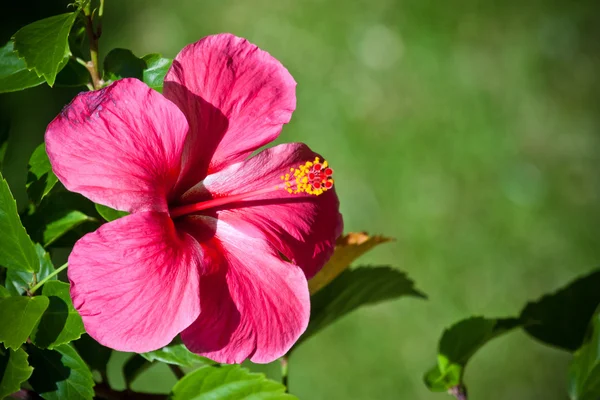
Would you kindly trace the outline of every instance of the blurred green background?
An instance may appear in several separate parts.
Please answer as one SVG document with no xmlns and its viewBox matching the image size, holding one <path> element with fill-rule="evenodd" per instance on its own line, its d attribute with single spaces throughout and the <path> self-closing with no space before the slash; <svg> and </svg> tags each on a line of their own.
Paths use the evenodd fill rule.
<svg viewBox="0 0 600 400">
<path fill-rule="evenodd" d="M 444 399 L 447 395 L 429 393 L 422 382 L 422 373 L 435 363 L 437 340 L 444 328 L 467 315 L 513 316 L 527 301 L 557 288 L 598 265 L 600 258 L 598 227 L 600 220 L 600 166 L 598 152 L 600 128 L 600 26 L 595 1 L 541 0 L 524 1 L 330 0 L 220 0 L 106 0 L 104 31 L 100 46 L 104 54 L 113 47 L 129 48 L 138 56 L 157 51 L 172 58 L 185 45 L 211 33 L 230 32 L 249 39 L 283 62 L 298 82 L 298 107 L 291 123 L 284 128 L 280 141 L 303 141 L 326 156 L 336 171 L 336 181 L 347 231 L 366 231 L 396 237 L 398 241 L 380 247 L 360 260 L 359 264 L 389 264 L 406 271 L 429 296 L 429 301 L 406 299 L 359 310 L 302 345 L 290 360 L 290 389 L 302 399 Z M 519 331 L 490 343 L 471 361 L 466 377 L 471 399 L 565 399 L 568 354 L 539 345 Z M 11 140 L 4 171 L 22 207 L 25 203 L 24 185 L 28 155 L 42 139 L 47 124 L 77 91 L 42 87 L 0 97 L 0 125 L 10 128 Z M 3 3 L 0 31 L 3 44 L 21 25 L 64 11 L 67 1 L 43 1 Z M 160 366 L 150 370 L 133 385 L 138 390 L 168 392 L 175 379 L 169 370 Z M 118 368 L 126 356 L 118 355 L 112 359 L 111 382 L 122 386 Z M 278 379 L 278 365 L 255 367 Z"/>
</svg>

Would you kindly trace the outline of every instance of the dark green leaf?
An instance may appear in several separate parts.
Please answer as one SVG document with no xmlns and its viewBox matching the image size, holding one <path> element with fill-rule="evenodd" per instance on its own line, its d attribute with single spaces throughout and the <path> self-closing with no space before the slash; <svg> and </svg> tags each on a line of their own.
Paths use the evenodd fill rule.
<svg viewBox="0 0 600 400">
<path fill-rule="evenodd" d="M 6 349 L 0 346 L 0 400 L 11 394 L 20 390 L 21 384 L 27 380 L 31 375 L 34 369 L 28 365 L 28 354 L 22 349 L 18 349 L 15 351 Z"/>
<path fill-rule="evenodd" d="M 162 93 L 164 78 L 172 64 L 172 59 L 164 58 L 159 54 L 153 53 L 147 55 L 142 58 L 146 63 L 146 67 L 143 72 L 143 80 L 148 86 Z"/>
<path fill-rule="evenodd" d="M 589 322 L 600 302 L 600 271 L 596 271 L 588 275 L 580 278 L 555 293 L 547 295 L 537 301 L 528 303 L 521 313 L 521 318 L 525 324 L 524 329 L 533 337 L 547 344 L 559 347 L 571 352 L 576 350 L 582 345 Z"/>
<path fill-rule="evenodd" d="M 10 40 L 4 47 L 0 48 L 0 93 L 17 91 L 36 86 L 44 82 L 44 78 L 40 77 L 34 72 L 27 69 L 24 61 L 18 57 L 17 53 L 14 50 L 14 43 Z"/>
<path fill-rule="evenodd" d="M 215 399 L 224 400 L 250 399 L 255 400 L 293 400 L 297 397 L 285 393 L 285 388 L 282 384 L 268 379 L 262 374 L 252 373 L 238 365 L 224 365 L 222 366 L 206 366 L 198 369 L 186 375 L 174 386 L 171 396 L 171 400 L 211 400 Z"/>
<path fill-rule="evenodd" d="M 109 222 L 125 216 L 130 214 L 128 212 L 116 210 L 106 206 L 99 204 L 95 204 L 95 207 L 97 211 L 105 220 Z"/>
<path fill-rule="evenodd" d="M 16 350 L 25 342 L 31 333 L 34 327 L 39 320 L 49 304 L 48 298 L 44 296 L 29 297 L 17 296 L 13 296 L 0 299 L 0 343 L 4 343 L 5 346 Z"/>
<path fill-rule="evenodd" d="M 405 296 L 425 298 L 423 294 L 414 288 L 414 283 L 404 273 L 389 267 L 361 267 L 344 271 L 326 286 L 311 297 L 311 316 L 308 328 L 298 343 L 303 341 L 348 313 L 364 305 L 373 304 Z"/>
<path fill-rule="evenodd" d="M 35 392 L 41 395 L 45 400 L 92 400 L 94 395 L 93 387 L 94 383 L 91 372 L 85 363 L 73 348 L 68 343 L 57 347 L 53 350 L 47 350 L 39 349 L 34 346 L 28 346 L 28 351 L 30 355 L 30 363 L 34 368 L 34 372 L 29 381 Z"/>
<path fill-rule="evenodd" d="M 438 365 L 427 372 L 424 378 L 426 385 L 432 390 L 436 391 L 447 390 L 462 384 L 462 377 L 466 366 L 471 357 L 483 346 L 491 340 L 521 325 L 520 320 L 515 318 L 497 319 L 491 319 L 480 317 L 473 317 L 459 322 L 444 331 L 439 343 L 438 354 Z"/>
<path fill-rule="evenodd" d="M 56 81 L 56 86 L 67 87 L 77 87 L 84 86 L 90 82 L 90 75 L 88 70 L 82 65 L 74 60 L 70 59 L 65 66 L 60 72 L 57 76 Z"/>
<path fill-rule="evenodd" d="M 597 311 L 590 322 L 588 340 L 575 353 L 569 369 L 569 392 L 571 400 L 596 400 L 600 398 L 600 311 Z"/>
<path fill-rule="evenodd" d="M 21 295 L 34 284 L 34 277 L 32 272 L 9 270 L 6 277 L 6 286 L 9 292 L 13 295 Z M 35 247 L 39 262 L 39 270 L 36 274 L 36 281 L 40 281 L 55 271 L 55 269 L 49 255 L 40 244 L 36 244 Z M 56 277 L 52 277 L 51 280 L 56 280 Z"/>
<path fill-rule="evenodd" d="M 145 371 L 152 365 L 151 362 L 146 359 L 139 354 L 135 354 L 124 364 L 123 371 L 124 376 L 127 387 L 129 387 L 132 383 L 139 375 Z"/>
<path fill-rule="evenodd" d="M 0 121 L 0 169 L 1 171 L 3 165 L 5 156 L 8 148 L 9 130 L 9 124 L 4 122 Z"/>
<path fill-rule="evenodd" d="M 26 185 L 28 194 L 30 198 L 35 204 L 39 204 L 43 197 L 46 196 L 58 181 L 58 179 L 52 170 L 52 168 L 45 149 L 45 143 L 42 143 L 35 149 L 30 158 L 28 166 L 28 176 Z"/>
<path fill-rule="evenodd" d="M 111 349 L 100 344 L 85 333 L 79 340 L 73 342 L 78 352 L 91 369 L 99 371 L 102 375 L 106 374 L 107 367 L 112 351 Z"/>
<path fill-rule="evenodd" d="M 172 344 L 164 347 L 158 350 L 140 354 L 142 357 L 151 362 L 156 361 L 187 367 L 192 367 L 201 364 L 215 364 L 212 360 L 195 354 L 191 352 L 182 344 Z"/>
<path fill-rule="evenodd" d="M 34 241 L 42 242 L 46 246 L 69 247 L 84 234 L 97 229 L 99 217 L 92 202 L 79 194 L 67 191 L 59 183 L 42 201 L 33 213 L 22 216 L 23 223 Z M 76 233 L 74 237 L 68 238 L 72 232 Z"/>
<path fill-rule="evenodd" d="M 72 26 L 78 14 L 74 12 L 59 15 L 40 20 L 26 26 L 17 31 L 13 37 L 14 44 L 14 48 L 20 57 L 24 59 L 26 65 L 29 70 L 34 70 L 38 76 L 43 76 L 49 85 L 53 86 L 58 73 L 65 65 L 69 56 L 68 36 Z"/>
<path fill-rule="evenodd" d="M 49 300 L 49 305 L 31 335 L 31 339 L 34 344 L 39 347 L 52 349 L 59 345 L 78 339 L 85 331 L 82 320 L 80 316 L 73 306 L 69 291 L 70 285 L 66 283 L 58 281 L 49 281 L 43 285 L 43 295 L 47 296 Z"/>
<path fill-rule="evenodd" d="M 136 78 L 142 81 L 143 77 L 143 72 L 146 67 L 145 61 L 135 56 L 130 50 L 117 48 L 110 51 L 106 56 L 104 60 L 104 75 L 103 79 L 106 81 L 112 80 L 113 81 L 124 78 Z"/>
<path fill-rule="evenodd" d="M 23 271 L 38 271 L 39 267 L 38 259 L 34 245 L 21 223 L 17 210 L 16 203 L 6 181 L 0 172 L 0 265 L 9 269 L 13 269 Z"/>
</svg>

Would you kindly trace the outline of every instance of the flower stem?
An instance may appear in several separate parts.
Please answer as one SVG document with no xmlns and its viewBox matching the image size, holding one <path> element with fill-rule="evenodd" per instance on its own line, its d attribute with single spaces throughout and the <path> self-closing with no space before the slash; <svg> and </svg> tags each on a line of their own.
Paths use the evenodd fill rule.
<svg viewBox="0 0 600 400">
<path fill-rule="evenodd" d="M 453 387 L 448 390 L 448 394 L 452 395 L 453 396 L 458 400 L 468 400 L 466 387 L 464 385 L 460 384 L 458 385 Z"/>
<path fill-rule="evenodd" d="M 32 294 L 42 286 L 49 280 L 55 276 L 59 273 L 67 268 L 68 264 L 69 263 L 65 263 L 57 269 L 43 279 L 38 282 L 35 286 L 33 286 L 29 292 Z"/>
<path fill-rule="evenodd" d="M 289 393 L 288 380 L 288 374 L 289 356 L 286 354 L 280 358 L 281 368 L 281 377 L 282 383 L 285 387 L 285 393 Z"/>
<path fill-rule="evenodd" d="M 89 4 L 83 10 L 85 18 L 85 25 L 89 43 L 91 61 L 87 63 L 87 68 L 91 76 L 93 88 L 97 90 L 101 87 L 102 84 L 99 73 L 98 50 L 98 40 L 101 34 L 101 23 L 99 22 L 97 31 L 94 30 L 93 17 Z M 101 20 L 101 11 L 103 14 L 104 1 L 101 1 L 100 6 L 100 11 L 98 14 L 100 20 Z"/>
</svg>

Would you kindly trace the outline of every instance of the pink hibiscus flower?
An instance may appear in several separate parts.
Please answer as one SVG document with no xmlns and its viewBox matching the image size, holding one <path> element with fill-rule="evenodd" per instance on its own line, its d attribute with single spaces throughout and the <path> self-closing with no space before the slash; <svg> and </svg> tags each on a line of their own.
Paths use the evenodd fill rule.
<svg viewBox="0 0 600 400">
<path fill-rule="evenodd" d="M 169 344 L 178 334 L 190 350 L 224 363 L 238 363 L 248 358 L 257 363 L 269 362 L 285 354 L 307 327 L 310 310 L 307 282 L 331 256 L 336 237 L 342 232 L 342 220 L 329 166 L 303 143 L 277 145 L 250 157 L 251 152 L 275 139 L 295 108 L 295 80 L 277 60 L 243 39 L 223 33 L 203 39 L 181 50 L 165 79 L 163 96 L 136 79 L 122 79 L 103 89 L 78 95 L 48 127 L 46 134 L 47 151 L 55 173 L 68 189 L 82 194 L 95 202 L 132 213 L 82 237 L 76 244 L 68 260 L 71 295 L 88 333 L 102 344 L 121 351 L 148 352 Z"/>
</svg>

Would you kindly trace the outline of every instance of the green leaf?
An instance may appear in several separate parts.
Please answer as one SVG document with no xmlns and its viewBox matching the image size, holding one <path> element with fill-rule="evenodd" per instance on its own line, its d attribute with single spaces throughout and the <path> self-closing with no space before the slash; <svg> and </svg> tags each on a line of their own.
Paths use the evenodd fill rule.
<svg viewBox="0 0 600 400">
<path fill-rule="evenodd" d="M 125 216 L 130 214 L 128 212 L 116 210 L 106 206 L 99 204 L 95 204 L 96 211 L 107 221 L 109 222 Z"/>
<path fill-rule="evenodd" d="M 8 148 L 9 138 L 9 125 L 8 123 L 4 123 L 0 120 L 0 169 L 1 171 L 3 165 L 5 156 Z"/>
<path fill-rule="evenodd" d="M 34 72 L 27 69 L 24 61 L 18 57 L 17 53 L 14 50 L 14 43 L 10 41 L 0 49 L 0 93 L 17 91 L 37 86 L 44 82 L 44 78 L 40 77 Z"/>
<path fill-rule="evenodd" d="M 308 281 L 310 294 L 313 295 L 327 285 L 350 266 L 355 260 L 378 245 L 392 241 L 393 239 L 378 235 L 372 236 L 364 232 L 352 232 L 340 237 L 336 241 L 334 253 L 328 261 L 318 273 Z"/>
<path fill-rule="evenodd" d="M 32 332 L 31 339 L 34 344 L 41 348 L 48 348 L 52 349 L 59 345 L 78 339 L 85 331 L 81 317 L 75 309 L 72 302 L 69 291 L 70 285 L 66 283 L 58 281 L 50 281 L 44 284 L 42 294 L 48 297 L 49 301 L 49 305 L 37 325 Z"/>
<path fill-rule="evenodd" d="M 146 67 L 145 61 L 135 56 L 130 50 L 117 48 L 110 51 L 106 56 L 104 60 L 104 74 L 103 79 L 106 81 L 112 80 L 113 81 L 124 78 L 136 78 L 142 81 L 143 77 L 143 72 Z"/>
<path fill-rule="evenodd" d="M 91 369 L 99 371 L 102 375 L 106 374 L 108 363 L 113 350 L 100 344 L 88 335 L 84 333 L 79 340 L 72 342 L 80 355 Z"/>
<path fill-rule="evenodd" d="M 521 318 L 525 324 L 524 328 L 529 335 L 545 343 L 573 352 L 582 345 L 589 322 L 600 302 L 600 269 L 586 276 L 579 278 L 555 293 L 547 295 L 536 301 L 528 303 L 521 313 Z"/>
<path fill-rule="evenodd" d="M 34 368 L 34 372 L 29 381 L 35 392 L 39 394 L 43 398 L 47 400 L 60 400 L 64 399 L 73 400 L 92 400 L 94 395 L 93 387 L 94 383 L 91 372 L 83 360 L 72 347 L 67 344 L 64 344 L 52 350 L 39 349 L 34 346 L 28 346 L 28 351 L 30 355 L 30 363 Z"/>
<path fill-rule="evenodd" d="M 13 295 L 21 295 L 27 291 L 34 283 L 33 273 L 31 272 L 8 270 L 6 278 L 6 286 L 9 292 Z M 39 262 L 39 270 L 36 274 L 36 281 L 40 281 L 55 271 L 55 269 L 49 255 L 40 244 L 36 244 L 35 247 Z M 52 277 L 51 280 L 56 280 L 56 277 Z"/>
<path fill-rule="evenodd" d="M 285 393 L 285 388 L 282 384 L 268 379 L 262 374 L 252 373 L 238 365 L 223 365 L 221 366 L 206 366 L 198 369 L 186 375 L 174 386 L 171 396 L 171 400 L 236 400 L 241 399 L 264 400 L 293 400 L 297 397 Z"/>
<path fill-rule="evenodd" d="M 36 72 L 38 76 L 43 77 L 50 86 L 53 86 L 58 73 L 65 65 L 68 59 L 70 53 L 68 43 L 68 36 L 72 26 L 77 16 L 76 12 L 58 15 L 40 20 L 26 26 L 17 31 L 13 37 L 14 44 L 14 48 L 20 57 L 24 59 L 27 68 Z"/>
<path fill-rule="evenodd" d="M 191 352 L 182 344 L 172 344 L 155 351 L 139 354 L 150 362 L 156 361 L 187 367 L 192 367 L 201 364 L 214 364 L 214 361 L 204 357 L 195 354 Z"/>
<path fill-rule="evenodd" d="M 67 232 L 85 222 L 93 220 L 92 218 L 77 210 L 72 210 L 62 217 L 55 220 L 46 225 L 43 236 L 43 243 L 47 246 L 53 243 Z"/>
<path fill-rule="evenodd" d="M 521 325 L 521 321 L 515 318 L 491 319 L 480 317 L 473 317 L 459 322 L 444 331 L 439 343 L 438 354 L 438 365 L 425 374 L 424 380 L 429 389 L 433 391 L 444 391 L 461 385 L 465 367 L 472 356 L 489 341 Z"/>
<path fill-rule="evenodd" d="M 139 354 L 135 354 L 124 364 L 123 368 L 123 372 L 127 388 L 129 388 L 132 383 L 138 376 L 149 368 L 153 364 Z"/>
<path fill-rule="evenodd" d="M 28 195 L 33 203 L 38 204 L 47 195 L 58 181 L 58 179 L 53 172 L 45 147 L 45 143 L 42 143 L 35 149 L 30 158 L 28 166 L 28 176 L 26 186 Z"/>
<path fill-rule="evenodd" d="M 590 332 L 589 339 L 575 353 L 569 369 L 569 395 L 572 400 L 596 400 L 600 398 L 600 311 L 597 311 L 591 321 L 589 326 Z"/>
<path fill-rule="evenodd" d="M 48 298 L 44 296 L 27 297 L 17 296 L 13 296 L 0 299 L 0 343 L 4 343 L 5 346 L 16 350 L 27 340 L 34 327 L 39 320 L 49 304 Z"/>
<path fill-rule="evenodd" d="M 344 271 L 330 283 L 311 297 L 311 318 L 307 329 L 297 344 L 303 341 L 350 312 L 364 305 L 373 304 L 405 296 L 410 296 L 422 298 L 426 298 L 426 296 L 414 288 L 414 282 L 408 278 L 405 273 L 388 267 L 361 267 Z"/>
<path fill-rule="evenodd" d="M 150 87 L 160 92 L 162 92 L 163 85 L 165 76 L 172 64 L 173 59 L 164 58 L 159 54 L 153 53 L 147 55 L 142 58 L 146 63 L 146 67 L 143 72 L 143 81 Z"/>
<path fill-rule="evenodd" d="M 9 297 L 11 296 L 10 292 L 4 287 L 0 285 L 0 299 L 4 298 Z"/>
<path fill-rule="evenodd" d="M 33 243 L 30 239 L 21 222 L 17 210 L 16 203 L 6 181 L 0 172 L 0 264 L 8 269 L 13 269 L 23 271 L 38 271 L 39 267 L 36 251 Z"/>
<path fill-rule="evenodd" d="M 8 350 L 0 346 L 0 400 L 11 394 L 19 391 L 22 383 L 29 379 L 34 369 L 28 365 L 28 354 L 22 349 L 12 350 Z"/>
</svg>

